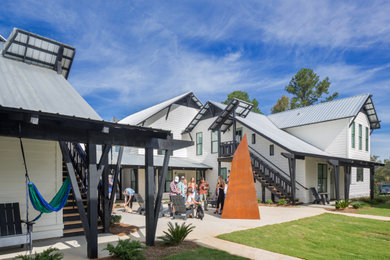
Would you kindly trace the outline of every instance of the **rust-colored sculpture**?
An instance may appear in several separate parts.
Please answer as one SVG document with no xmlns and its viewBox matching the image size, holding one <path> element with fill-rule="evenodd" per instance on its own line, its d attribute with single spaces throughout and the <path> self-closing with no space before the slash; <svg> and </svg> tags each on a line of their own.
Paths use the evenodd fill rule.
<svg viewBox="0 0 390 260">
<path fill-rule="evenodd" d="M 238 147 L 234 154 L 229 179 L 228 188 L 226 196 L 222 215 L 221 217 L 225 219 L 260 219 L 259 207 L 258 206 L 254 181 L 246 134 L 244 137 Z"/>
</svg>

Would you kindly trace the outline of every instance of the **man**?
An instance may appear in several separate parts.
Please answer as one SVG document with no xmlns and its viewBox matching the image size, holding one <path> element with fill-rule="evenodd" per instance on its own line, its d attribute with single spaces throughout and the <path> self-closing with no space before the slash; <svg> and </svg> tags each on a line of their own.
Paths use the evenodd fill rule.
<svg viewBox="0 0 390 260">
<path fill-rule="evenodd" d="M 209 189 L 209 185 L 208 182 L 206 182 L 204 178 L 202 178 L 199 185 L 199 202 L 202 203 L 202 202 L 204 203 L 204 207 L 205 211 L 208 211 L 207 207 L 208 205 L 207 201 L 207 197 Z"/>
<path fill-rule="evenodd" d="M 125 211 L 132 212 L 132 206 L 133 204 L 135 191 L 134 190 L 130 188 L 126 188 L 123 192 L 123 195 L 125 195 L 125 200 L 124 205 Z M 129 209 L 126 208 L 128 207 Z"/>
<path fill-rule="evenodd" d="M 171 203 L 172 201 L 172 197 L 175 196 L 181 195 L 181 192 L 179 188 L 178 187 L 179 177 L 177 176 L 176 175 L 174 179 L 170 184 L 170 194 L 169 192 Z M 174 214 L 175 210 L 172 204 L 172 210 L 171 217 Z"/>
</svg>

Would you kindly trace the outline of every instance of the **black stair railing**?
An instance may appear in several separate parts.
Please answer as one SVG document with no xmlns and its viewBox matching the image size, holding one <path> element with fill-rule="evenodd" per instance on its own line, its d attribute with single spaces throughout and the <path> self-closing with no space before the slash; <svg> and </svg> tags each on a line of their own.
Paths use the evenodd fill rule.
<svg viewBox="0 0 390 260">
<path fill-rule="evenodd" d="M 86 169 L 88 169 L 87 155 L 79 143 L 68 143 L 69 148 L 71 155 L 71 157 L 75 171 L 75 172 L 80 179 L 82 183 L 82 187 L 81 188 L 87 189 L 87 182 Z"/>
<path fill-rule="evenodd" d="M 227 142 L 221 142 L 219 149 L 220 149 L 220 155 L 221 157 L 225 157 L 232 156 L 234 153 L 235 149 L 233 141 L 229 141 Z"/>
</svg>

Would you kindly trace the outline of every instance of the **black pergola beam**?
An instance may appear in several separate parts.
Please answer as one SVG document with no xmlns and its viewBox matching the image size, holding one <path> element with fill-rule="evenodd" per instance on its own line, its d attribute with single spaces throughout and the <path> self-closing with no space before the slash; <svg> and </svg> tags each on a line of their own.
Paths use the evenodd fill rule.
<svg viewBox="0 0 390 260">
<path fill-rule="evenodd" d="M 349 166 L 344 166 L 344 198 L 345 200 L 349 200 L 350 185 L 351 181 L 351 167 Z"/>
<path fill-rule="evenodd" d="M 117 159 L 117 163 L 116 165 L 114 174 L 113 179 L 113 184 L 112 191 L 109 204 L 109 215 L 111 216 L 113 206 L 114 202 L 115 193 L 117 189 L 118 183 L 118 175 L 120 171 L 121 167 L 121 163 L 123 155 L 124 149 L 124 147 L 120 147 Z"/>
<path fill-rule="evenodd" d="M 155 188 L 154 184 L 155 180 L 154 176 L 153 153 L 153 149 L 145 148 L 145 207 L 146 229 L 146 246 L 154 246 L 154 234 L 153 230 L 155 225 L 154 216 L 154 196 Z"/>
</svg>

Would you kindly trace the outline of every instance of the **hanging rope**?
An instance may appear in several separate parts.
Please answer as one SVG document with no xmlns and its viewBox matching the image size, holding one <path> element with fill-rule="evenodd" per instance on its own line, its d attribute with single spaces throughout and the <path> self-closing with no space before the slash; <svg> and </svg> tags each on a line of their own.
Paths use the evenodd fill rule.
<svg viewBox="0 0 390 260">
<path fill-rule="evenodd" d="M 19 124 L 19 128 L 20 138 L 19 136 L 21 150 L 25 169 L 26 195 L 26 218 L 28 223 L 28 195 L 29 193 L 30 200 L 35 210 L 39 211 L 41 213 L 37 217 L 32 220 L 35 221 L 39 219 L 42 215 L 44 213 L 58 212 L 60 210 L 65 206 L 71 187 L 69 175 L 62 185 L 60 189 L 51 201 L 47 202 L 42 196 L 33 182 L 30 181 L 25 155 L 23 144 L 21 136 L 21 128 Z"/>
</svg>

